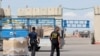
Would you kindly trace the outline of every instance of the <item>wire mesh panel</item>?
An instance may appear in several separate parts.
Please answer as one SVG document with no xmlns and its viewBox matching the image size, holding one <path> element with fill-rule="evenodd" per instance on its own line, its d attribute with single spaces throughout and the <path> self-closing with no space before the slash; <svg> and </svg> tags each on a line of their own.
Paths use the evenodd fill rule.
<svg viewBox="0 0 100 56">
<path fill-rule="evenodd" d="M 27 19 L 25 18 L 12 18 L 11 21 L 12 19 L 12 24 L 14 29 L 27 29 Z"/>
<path fill-rule="evenodd" d="M 38 25 L 39 25 L 42 26 L 40 25 L 45 26 L 54 26 L 55 24 L 55 19 L 53 18 L 42 18 L 38 20 Z"/>
<path fill-rule="evenodd" d="M 88 20 L 64 20 L 63 23 L 64 21 L 63 25 L 64 27 L 69 28 L 89 28 L 90 27 L 89 23 L 90 25 L 90 21 Z"/>
<path fill-rule="evenodd" d="M 29 25 L 34 26 L 36 26 L 37 25 L 36 20 L 38 19 L 29 19 Z"/>
<path fill-rule="evenodd" d="M 28 32 L 32 29 L 30 28 L 34 26 L 38 28 L 39 27 L 43 29 L 45 32 L 46 30 L 46 34 L 48 30 L 49 33 L 49 31 L 54 30 L 55 24 L 55 19 L 53 18 L 2 18 L 1 22 L 2 28 L 2 29 L 1 33 L 2 37 L 8 38 L 9 37 L 14 37 L 12 36 L 16 37 L 14 36 L 18 37 L 22 37 L 20 36 L 24 37 L 27 36 Z"/>
<path fill-rule="evenodd" d="M 1 22 L 2 20 L 2 25 L 1 36 L 2 38 L 6 38 L 17 37 L 26 37 L 28 33 L 27 26 L 27 19 L 23 18 L 2 18 Z"/>
</svg>

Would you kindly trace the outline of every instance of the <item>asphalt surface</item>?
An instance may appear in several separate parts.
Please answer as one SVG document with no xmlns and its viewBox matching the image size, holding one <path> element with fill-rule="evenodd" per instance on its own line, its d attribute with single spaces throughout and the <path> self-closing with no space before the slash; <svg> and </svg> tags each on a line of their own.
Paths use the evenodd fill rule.
<svg viewBox="0 0 100 56">
<path fill-rule="evenodd" d="M 66 44 L 65 45 L 63 48 L 62 50 L 61 48 L 61 55 L 59 56 L 100 56 L 100 45 L 91 45 L 91 39 L 89 38 L 66 38 L 65 41 Z M 41 50 L 38 52 L 36 52 L 36 56 L 50 56 L 50 47 L 41 47 Z M 2 52 L 0 52 L 0 56 L 2 56 Z M 30 56 L 30 51 L 29 54 Z M 56 52 L 55 55 L 56 56 Z"/>
</svg>

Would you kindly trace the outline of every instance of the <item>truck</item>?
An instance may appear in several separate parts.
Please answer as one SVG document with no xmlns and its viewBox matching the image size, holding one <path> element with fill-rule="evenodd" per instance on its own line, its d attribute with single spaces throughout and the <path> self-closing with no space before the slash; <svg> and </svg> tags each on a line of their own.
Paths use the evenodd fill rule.
<svg viewBox="0 0 100 56">
<path fill-rule="evenodd" d="M 26 38 L 28 34 L 31 30 L 31 27 L 35 26 L 37 28 L 36 31 L 38 33 L 38 37 L 40 37 L 40 46 L 46 46 L 50 46 L 50 44 L 48 45 L 46 45 L 51 42 L 50 41 L 47 43 L 47 41 L 44 45 L 43 42 L 44 40 L 49 40 L 49 38 L 49 37 L 48 38 L 48 39 L 45 39 L 45 36 L 48 36 L 53 31 L 55 26 L 56 26 L 55 23 L 55 19 L 53 18 L 1 18 L 0 22 L 1 20 L 0 24 L 1 28 L 0 29 L 0 44 L 1 48 L 0 49 L 2 50 L 3 41 L 2 43 L 3 39 L 8 39 L 12 37 L 16 37 L 14 38 L 21 37 L 25 37 Z M 61 35 L 63 33 L 62 31 Z"/>
<path fill-rule="evenodd" d="M 85 38 L 91 37 L 90 36 L 90 31 L 86 30 L 82 31 L 79 32 L 79 33 L 82 38 L 86 37 Z"/>
</svg>

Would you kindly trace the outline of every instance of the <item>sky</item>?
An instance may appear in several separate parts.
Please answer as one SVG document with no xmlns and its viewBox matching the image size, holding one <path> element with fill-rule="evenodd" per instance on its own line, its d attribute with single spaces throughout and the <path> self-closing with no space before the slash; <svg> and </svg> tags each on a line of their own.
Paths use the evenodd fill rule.
<svg viewBox="0 0 100 56">
<path fill-rule="evenodd" d="M 40 7 L 38 8 L 51 7 L 59 7 L 57 6 L 62 5 L 62 9 L 63 7 L 68 8 L 73 8 L 78 9 L 91 7 L 100 6 L 100 0 L 2 0 L 2 6 L 1 4 L 2 8 L 7 8 L 9 5 L 12 11 L 12 15 L 17 15 L 17 9 L 20 8 L 25 8 L 26 6 L 26 5 L 31 8 L 36 8 Z M 79 19 L 77 20 L 82 19 L 88 20 L 87 19 L 91 21 L 91 25 L 90 29 L 93 29 L 93 18 L 94 20 L 93 16 L 93 14 L 94 16 L 93 11 L 94 13 L 93 8 L 85 10 L 73 10 L 63 9 L 63 19 L 67 19 L 65 20 L 72 19 Z"/>
<path fill-rule="evenodd" d="M 62 7 L 70 8 L 74 8 L 78 9 L 82 8 L 93 7 L 99 5 L 100 5 L 100 0 L 2 0 L 2 6 L 3 8 L 7 8 L 9 5 L 12 10 L 12 14 L 15 15 L 16 15 L 17 9 L 20 8 L 25 8 L 26 6 L 27 4 L 28 6 L 29 7 L 36 7 L 34 8 L 39 7 L 59 7 L 57 6 L 62 5 Z M 71 12 L 72 14 L 77 12 L 78 13 L 82 14 L 81 13 L 91 12 L 93 10 L 89 9 L 91 10 L 83 10 L 86 12 L 80 11 L 76 11 L 64 10 L 63 14 L 64 12 L 64 14 L 69 13 Z"/>
</svg>

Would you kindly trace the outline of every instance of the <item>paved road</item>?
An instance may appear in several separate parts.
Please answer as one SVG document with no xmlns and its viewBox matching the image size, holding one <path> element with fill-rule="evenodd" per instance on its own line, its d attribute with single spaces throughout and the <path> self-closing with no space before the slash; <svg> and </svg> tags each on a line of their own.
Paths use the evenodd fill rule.
<svg viewBox="0 0 100 56">
<path fill-rule="evenodd" d="M 67 38 L 65 42 L 66 42 L 66 44 L 63 48 L 62 50 L 61 48 L 61 56 L 100 56 L 100 45 L 92 45 L 90 44 L 91 42 L 89 38 L 85 39 L 84 37 L 84 39 L 80 38 Z M 36 53 L 36 56 L 50 56 L 50 47 L 42 47 L 40 51 Z M 0 52 L 0 54 L 2 54 L 2 52 Z M 29 52 L 29 54 L 30 54 L 30 53 Z M 1 56 L 3 55 L 0 55 Z M 55 54 L 55 56 L 56 56 L 56 55 Z"/>
</svg>

